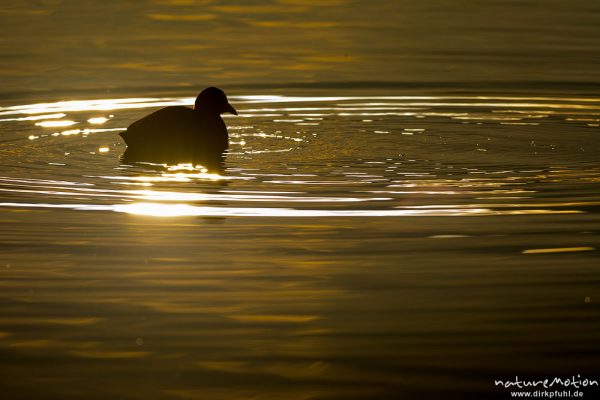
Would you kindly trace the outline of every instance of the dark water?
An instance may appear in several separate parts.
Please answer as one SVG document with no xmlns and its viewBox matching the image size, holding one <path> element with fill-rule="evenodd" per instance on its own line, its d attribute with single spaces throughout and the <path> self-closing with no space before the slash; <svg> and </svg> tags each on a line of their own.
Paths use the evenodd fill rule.
<svg viewBox="0 0 600 400">
<path fill-rule="evenodd" d="M 513 81 L 600 82 L 600 2 L 593 0 L 479 0 L 435 0 L 421 1 L 399 0 L 246 0 L 142 0 L 127 2 L 90 0 L 4 0 L 0 9 L 0 92 L 16 93 L 64 90 L 64 99 L 73 99 L 72 90 L 85 88 L 97 95 L 100 90 L 121 90 L 125 87 L 189 86 L 194 93 L 207 86 L 246 85 L 260 83 L 279 85 L 292 82 L 365 81 L 420 82 Z"/>
<path fill-rule="evenodd" d="M 46 1 L 9 3 L 1 9 L 0 68 L 0 390 L 9 399 L 507 399 L 510 391 L 493 385 L 495 379 L 537 379 L 578 376 L 600 380 L 600 268 L 600 170 L 599 3 L 592 1 L 556 2 L 432 2 L 290 1 L 237 3 L 220 1 L 160 0 L 134 3 Z M 166 105 L 192 104 L 194 94 L 209 83 L 223 85 L 240 115 L 226 117 L 232 144 L 219 171 L 192 165 L 125 164 L 120 157 L 126 147 L 116 134 L 141 116 Z M 587 389 L 584 398 L 596 397 L 599 388 Z"/>
</svg>

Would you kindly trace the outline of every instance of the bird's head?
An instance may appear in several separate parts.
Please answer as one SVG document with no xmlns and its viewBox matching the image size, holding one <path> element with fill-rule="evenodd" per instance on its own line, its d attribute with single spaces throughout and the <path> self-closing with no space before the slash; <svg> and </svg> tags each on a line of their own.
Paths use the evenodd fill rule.
<svg viewBox="0 0 600 400">
<path fill-rule="evenodd" d="M 207 112 L 216 114 L 229 113 L 236 115 L 238 114 L 234 107 L 230 105 L 224 92 L 218 88 L 212 87 L 208 87 L 201 92 L 197 97 L 195 102 L 194 109 L 203 112 Z"/>
</svg>

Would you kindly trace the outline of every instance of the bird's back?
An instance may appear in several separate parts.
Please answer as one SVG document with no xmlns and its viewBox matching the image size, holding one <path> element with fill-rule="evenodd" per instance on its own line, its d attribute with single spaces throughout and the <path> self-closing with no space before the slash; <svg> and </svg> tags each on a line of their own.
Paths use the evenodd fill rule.
<svg viewBox="0 0 600 400">
<path fill-rule="evenodd" d="M 158 141 L 172 141 L 180 139 L 180 136 L 191 136 L 198 130 L 200 121 L 196 117 L 195 113 L 192 109 L 182 106 L 173 106 L 164 108 L 154 112 L 130 125 L 125 132 L 120 133 L 128 146 L 135 146 L 146 145 Z"/>
</svg>

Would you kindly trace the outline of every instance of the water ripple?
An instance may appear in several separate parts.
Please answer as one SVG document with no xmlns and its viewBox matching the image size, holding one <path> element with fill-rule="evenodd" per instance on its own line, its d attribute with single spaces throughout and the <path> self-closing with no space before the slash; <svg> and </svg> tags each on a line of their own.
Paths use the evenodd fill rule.
<svg viewBox="0 0 600 400">
<path fill-rule="evenodd" d="M 600 148 L 591 138 L 600 119 L 600 99 L 592 97 L 512 96 L 319 96 L 239 95 L 230 97 L 244 119 L 227 118 L 232 143 L 222 171 L 209 171 L 201 165 L 123 164 L 118 160 L 125 146 L 116 135 L 134 120 L 158 107 L 193 104 L 193 98 L 140 98 L 77 100 L 0 107 L 0 121 L 4 176 L 0 178 L 1 207 L 16 208 L 61 208 L 74 210 L 107 211 L 156 216 L 376 216 L 380 217 L 500 215 L 586 213 L 600 206 L 596 188 L 600 180 L 600 168 L 595 157 Z M 56 129 L 77 124 L 76 129 Z M 561 199 L 568 188 L 570 196 Z M 258 202 L 266 206 L 252 206 Z"/>
</svg>

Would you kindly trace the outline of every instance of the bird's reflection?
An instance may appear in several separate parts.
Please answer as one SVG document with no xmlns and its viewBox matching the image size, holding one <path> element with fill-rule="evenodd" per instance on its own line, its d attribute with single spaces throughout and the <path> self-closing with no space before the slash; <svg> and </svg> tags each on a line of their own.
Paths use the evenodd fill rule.
<svg viewBox="0 0 600 400">
<path fill-rule="evenodd" d="M 144 168 L 166 173 L 170 172 L 186 170 L 196 173 L 200 172 L 205 174 L 220 175 L 224 175 L 225 171 L 225 156 L 224 152 L 220 152 L 211 154 L 194 154 L 193 150 L 189 152 L 162 154 L 158 152 L 154 156 L 146 154 L 140 155 L 133 151 L 128 147 L 124 152 L 120 158 L 121 164 L 136 165 L 142 165 Z"/>
</svg>

